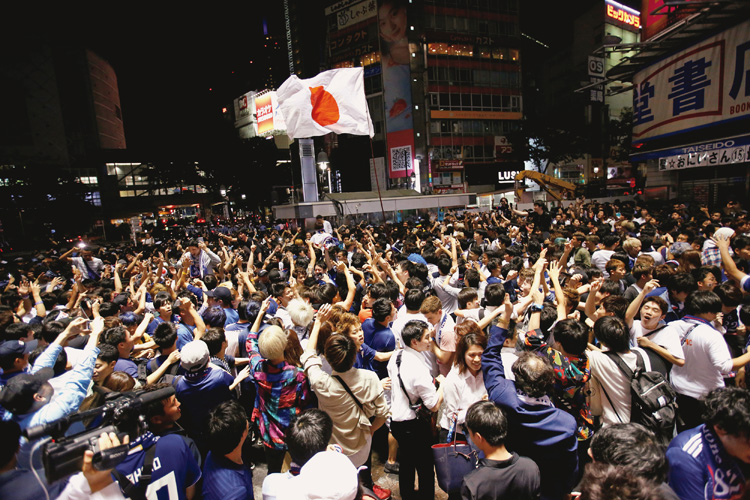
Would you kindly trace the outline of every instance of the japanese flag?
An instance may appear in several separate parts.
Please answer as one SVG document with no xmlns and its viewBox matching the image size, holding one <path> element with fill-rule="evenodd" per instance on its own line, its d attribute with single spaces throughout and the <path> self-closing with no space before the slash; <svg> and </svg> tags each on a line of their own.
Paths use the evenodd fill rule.
<svg viewBox="0 0 750 500">
<path fill-rule="evenodd" d="M 335 69 L 323 72 L 312 78 L 303 80 L 294 75 L 290 76 L 277 91 L 278 104 L 287 126 L 287 134 L 290 139 L 318 136 L 334 132 L 338 134 L 346 133 L 373 137 L 374 131 L 364 92 L 363 67 Z"/>
</svg>

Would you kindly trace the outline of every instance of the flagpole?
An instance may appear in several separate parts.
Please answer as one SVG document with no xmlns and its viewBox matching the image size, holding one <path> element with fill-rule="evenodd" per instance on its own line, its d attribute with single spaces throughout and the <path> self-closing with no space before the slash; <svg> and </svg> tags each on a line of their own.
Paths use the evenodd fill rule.
<svg viewBox="0 0 750 500">
<path fill-rule="evenodd" d="M 381 193 L 377 171 L 377 166 L 375 161 L 374 152 L 372 141 L 372 138 L 370 138 L 371 156 L 373 164 L 373 168 L 375 173 L 375 177 L 380 204 L 381 208 L 381 213 L 383 217 L 383 223 L 386 224 L 386 219 L 384 211 Z"/>
</svg>

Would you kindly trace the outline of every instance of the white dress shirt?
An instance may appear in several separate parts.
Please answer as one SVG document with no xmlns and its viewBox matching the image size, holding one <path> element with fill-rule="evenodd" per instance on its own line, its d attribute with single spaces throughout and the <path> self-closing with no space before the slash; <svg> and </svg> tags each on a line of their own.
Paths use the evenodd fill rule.
<svg viewBox="0 0 750 500">
<path fill-rule="evenodd" d="M 429 371 L 420 352 L 409 347 L 405 347 L 402 351 L 394 353 L 388 364 L 388 374 L 392 381 L 391 398 L 391 420 L 398 422 L 412 420 L 417 418 L 416 412 L 409 407 L 420 399 L 426 407 L 432 408 L 438 403 L 438 394 Z M 408 397 L 403 391 L 398 377 L 399 369 L 396 364 L 399 354 L 401 355 L 400 375 L 405 389 L 409 393 Z"/>
</svg>

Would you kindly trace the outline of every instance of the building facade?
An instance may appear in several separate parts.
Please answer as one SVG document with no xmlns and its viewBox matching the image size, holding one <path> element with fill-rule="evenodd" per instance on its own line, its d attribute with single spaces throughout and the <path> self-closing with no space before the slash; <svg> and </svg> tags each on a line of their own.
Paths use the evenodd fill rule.
<svg viewBox="0 0 750 500">
<path fill-rule="evenodd" d="M 440 193 L 461 193 L 470 190 L 494 190 L 500 172 L 507 170 L 502 156 L 507 150 L 505 134 L 517 128 L 523 113 L 518 0 L 342 0 L 326 6 L 327 46 L 328 68 L 363 66 L 365 73 L 365 90 L 375 130 L 372 146 L 371 179 L 381 175 L 390 188 L 412 188 L 421 192 Z"/>
<path fill-rule="evenodd" d="M 631 78 L 634 88 L 633 104 L 634 112 L 632 138 L 634 149 L 631 159 L 644 167 L 647 173 L 645 195 L 652 199 L 680 199 L 721 209 L 729 200 L 745 201 L 750 190 L 750 52 L 750 5 L 745 2 L 712 5 L 702 9 L 688 5 L 666 14 L 660 29 L 649 29 L 650 36 L 635 59 L 612 70 Z"/>
</svg>

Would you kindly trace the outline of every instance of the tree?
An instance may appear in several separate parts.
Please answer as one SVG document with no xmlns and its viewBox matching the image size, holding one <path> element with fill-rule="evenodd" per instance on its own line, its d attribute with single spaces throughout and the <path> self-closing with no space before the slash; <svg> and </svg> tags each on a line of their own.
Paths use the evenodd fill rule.
<svg viewBox="0 0 750 500">
<path fill-rule="evenodd" d="M 588 152 L 586 135 L 585 130 L 575 123 L 554 123 L 550 118 L 527 118 L 521 122 L 519 130 L 506 134 L 513 148 L 513 158 L 518 161 L 531 161 L 536 165 L 540 172 L 545 173 L 548 165 L 565 162 L 581 157 Z"/>
<path fill-rule="evenodd" d="M 618 162 L 629 161 L 629 156 L 631 152 L 632 144 L 633 112 L 632 108 L 627 107 L 622 110 L 619 118 L 610 120 L 609 125 L 611 152 L 611 158 Z"/>
</svg>

